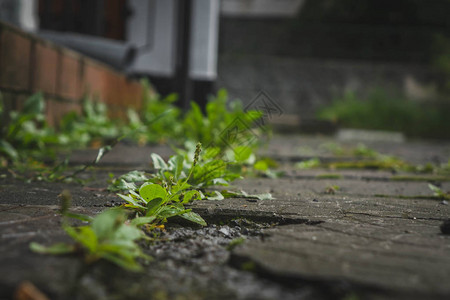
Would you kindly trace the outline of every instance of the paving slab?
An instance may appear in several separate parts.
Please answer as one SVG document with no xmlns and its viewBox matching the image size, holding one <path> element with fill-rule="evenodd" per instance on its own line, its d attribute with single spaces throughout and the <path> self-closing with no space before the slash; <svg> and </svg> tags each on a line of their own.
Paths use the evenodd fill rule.
<svg viewBox="0 0 450 300">
<path fill-rule="evenodd" d="M 275 199 L 267 200 L 235 198 L 218 201 L 199 201 L 189 206 L 209 222 L 206 228 L 190 227 L 175 221 L 156 234 L 161 238 L 153 244 L 143 245 L 144 251 L 155 258 L 140 274 L 129 273 L 103 261 L 87 267 L 78 256 L 45 256 L 32 253 L 27 246 L 32 241 L 48 244 L 70 240 L 60 226 L 59 195 L 64 188 L 72 192 L 73 211 L 94 215 L 111 206 L 121 205 L 121 199 L 105 190 L 109 172 L 118 175 L 136 169 L 149 171 L 150 152 L 155 152 L 166 158 L 174 152 L 164 146 L 138 147 L 120 143 L 99 166 L 82 176 L 93 179 L 86 185 L 38 182 L 27 183 L 8 177 L 0 179 L 0 299 L 11 299 L 18 285 L 27 279 L 52 299 L 345 299 L 446 299 L 450 296 L 450 236 L 441 233 L 440 226 L 450 215 L 450 207 L 445 201 L 434 198 L 427 184 L 431 181 L 445 191 L 450 190 L 450 181 L 414 180 L 394 181 L 392 172 L 375 170 L 330 170 L 324 169 L 302 170 L 295 169 L 293 162 L 306 158 L 305 149 L 330 161 L 344 159 L 325 149 L 325 143 L 341 143 L 350 150 L 359 144 L 327 137 L 275 136 L 265 153 L 279 160 L 286 175 L 280 178 L 247 178 L 236 182 L 228 189 L 245 191 L 252 194 L 270 192 Z M 410 142 L 389 144 L 378 141 L 368 145 L 385 154 L 394 154 L 413 163 L 444 163 L 450 156 L 450 143 Z M 73 163 L 88 163 L 96 156 L 97 150 L 74 152 Z M 227 247 L 235 238 L 245 238 L 245 242 L 234 248 Z"/>
<path fill-rule="evenodd" d="M 343 141 L 331 136 L 282 135 L 275 135 L 268 146 L 261 149 L 261 153 L 271 157 L 283 160 L 297 161 L 303 159 L 312 157 L 327 158 L 341 158 L 332 151 L 338 147 L 345 151 L 351 152 L 361 144 L 382 154 L 391 155 L 401 158 L 411 163 L 417 164 L 430 162 L 439 163 L 446 163 L 450 158 L 450 141 L 431 141 L 415 140 L 398 143 L 394 143 L 389 141 L 378 141 L 372 142 L 353 140 L 355 141 Z"/>
</svg>

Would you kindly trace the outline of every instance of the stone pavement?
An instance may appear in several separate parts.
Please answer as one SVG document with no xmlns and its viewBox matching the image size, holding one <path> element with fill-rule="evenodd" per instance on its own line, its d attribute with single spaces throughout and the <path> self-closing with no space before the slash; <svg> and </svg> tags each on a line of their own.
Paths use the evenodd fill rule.
<svg viewBox="0 0 450 300">
<path fill-rule="evenodd" d="M 190 207 L 206 218 L 210 225 L 204 229 L 167 226 L 166 241 L 150 246 L 146 251 L 156 259 L 142 275 L 130 274 L 106 263 L 99 263 L 87 270 L 79 258 L 71 256 L 56 257 L 34 254 L 28 250 L 28 242 L 35 241 L 47 244 L 69 240 L 60 228 L 57 196 L 64 188 L 72 191 L 74 210 L 92 214 L 121 202 L 118 197 L 102 190 L 110 171 L 118 175 L 134 169 L 149 169 L 149 152 L 156 152 L 167 158 L 172 152 L 166 147 L 139 148 L 119 144 L 90 175 L 96 176 L 88 187 L 72 184 L 50 183 L 25 183 L 8 178 L 0 180 L 0 299 L 10 299 L 20 283 L 27 279 L 53 299 L 312 299 L 450 299 L 450 235 L 441 234 L 440 226 L 450 215 L 450 208 L 446 201 L 433 198 L 427 183 L 432 182 L 445 191 L 450 191 L 450 176 L 439 177 L 375 170 L 335 170 L 323 169 L 301 170 L 295 168 L 295 162 L 316 156 L 325 161 L 356 160 L 349 156 L 337 156 L 328 148 L 337 143 L 345 149 L 353 149 L 359 143 L 354 141 L 338 141 L 328 137 L 295 136 L 275 136 L 268 147 L 262 150 L 264 154 L 278 160 L 286 174 L 280 178 L 249 178 L 235 182 L 230 189 L 243 190 L 249 193 L 272 193 L 274 200 L 232 199 L 196 202 Z M 434 143 L 419 141 L 397 143 L 377 141 L 365 144 L 381 153 L 395 155 L 415 164 L 446 163 L 450 157 L 450 143 Z M 73 159 L 78 162 L 89 161 L 96 151 L 83 151 L 76 154 Z M 230 250 L 226 246 L 236 237 L 246 237 L 245 242 Z M 404 180 L 396 180 L 400 174 Z"/>
</svg>

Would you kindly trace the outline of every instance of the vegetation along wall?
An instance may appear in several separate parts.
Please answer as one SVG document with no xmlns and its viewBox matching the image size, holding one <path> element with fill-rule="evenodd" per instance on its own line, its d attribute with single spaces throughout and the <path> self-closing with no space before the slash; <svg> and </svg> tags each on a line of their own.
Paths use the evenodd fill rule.
<svg viewBox="0 0 450 300">
<path fill-rule="evenodd" d="M 142 87 L 137 81 L 131 80 L 107 66 L 95 61 L 75 52 L 56 45 L 7 24 L 0 22 L 0 91 L 2 95 L 5 111 L 12 110 L 18 110 L 29 95 L 38 92 L 43 92 L 46 100 L 46 114 L 49 124 L 55 126 L 63 115 L 71 111 L 81 112 L 81 103 L 85 96 L 105 103 L 114 117 L 123 117 L 127 107 L 140 109 L 142 98 Z"/>
</svg>

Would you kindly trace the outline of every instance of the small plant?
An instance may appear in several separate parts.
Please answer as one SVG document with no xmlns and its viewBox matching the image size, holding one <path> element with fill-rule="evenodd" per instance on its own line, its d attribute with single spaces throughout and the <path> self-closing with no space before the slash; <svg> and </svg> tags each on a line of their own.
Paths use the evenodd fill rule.
<svg viewBox="0 0 450 300">
<path fill-rule="evenodd" d="M 129 194 L 118 194 L 120 198 L 126 201 L 125 207 L 133 210 L 148 223 L 153 225 L 165 222 L 170 217 L 179 216 L 195 223 L 205 226 L 206 222 L 200 216 L 189 209 L 185 209 L 184 205 L 200 199 L 221 200 L 227 197 L 237 197 L 257 199 L 272 199 L 271 194 L 249 195 L 243 191 L 239 192 L 207 190 L 215 185 L 227 186 L 231 181 L 241 177 L 239 172 L 232 169 L 233 164 L 216 157 L 221 149 L 209 148 L 200 156 L 202 144 L 198 143 L 192 156 L 192 160 L 180 154 L 174 155 L 166 162 L 158 155 L 154 153 L 151 156 L 155 170 L 155 174 L 146 174 L 142 172 L 134 171 L 121 176 L 113 181 L 108 190 L 115 191 L 125 191 Z M 245 160 L 248 156 L 242 156 L 239 158 Z M 138 187 L 138 182 L 143 184 Z"/>
<path fill-rule="evenodd" d="M 71 112 L 65 115 L 61 121 L 60 126 L 60 141 L 70 147 L 82 148 L 88 146 L 90 143 L 96 145 L 102 145 L 106 141 L 112 140 L 122 135 L 121 129 L 123 125 L 116 121 L 111 120 L 108 115 L 107 106 L 103 103 L 93 101 L 89 99 L 85 99 L 83 102 L 83 108 L 81 116 L 75 112 Z"/>
<path fill-rule="evenodd" d="M 54 131 L 46 123 L 44 114 L 45 108 L 45 104 L 41 93 L 37 93 L 26 100 L 21 111 L 13 111 L 9 112 L 9 121 L 7 124 L 2 124 L 2 132 L 0 140 L 0 155 L 6 156 L 12 162 L 27 160 L 30 156 L 55 155 L 50 146 L 54 146 L 58 145 L 59 141 Z M 0 110 L 5 114 L 3 111 L 3 102 L 0 93 Z"/>
<path fill-rule="evenodd" d="M 375 158 L 380 156 L 380 154 L 379 153 L 363 144 L 358 144 L 356 148 L 353 151 L 353 155 L 358 157 Z"/>
<path fill-rule="evenodd" d="M 191 102 L 191 108 L 187 113 L 183 121 L 184 133 L 187 139 L 193 141 L 198 141 L 208 147 L 217 147 L 221 149 L 234 148 L 241 145 L 242 141 L 248 141 L 247 146 L 254 150 L 258 145 L 258 139 L 255 139 L 251 128 L 255 121 L 259 120 L 263 116 L 262 112 L 254 110 L 244 111 L 240 102 L 236 101 L 229 103 L 229 109 L 227 106 L 227 92 L 223 89 L 218 91 L 217 96 L 208 102 L 205 109 L 206 113 L 204 115 L 201 109 L 195 102 Z"/>
<path fill-rule="evenodd" d="M 113 178 L 110 185 L 108 186 L 108 190 L 112 192 L 113 192 L 126 191 L 124 192 L 134 191 L 138 190 L 138 184 L 147 181 L 149 178 L 146 174 L 145 172 L 141 171 L 134 170 L 134 171 L 129 172 L 120 176 L 117 178 Z"/>
<path fill-rule="evenodd" d="M 330 185 L 325 188 L 325 194 L 330 194 L 334 195 L 336 192 L 340 190 L 340 186 L 336 185 Z"/>
<path fill-rule="evenodd" d="M 299 162 L 298 161 L 295 165 L 296 168 L 301 169 L 309 169 L 319 167 L 321 164 L 320 160 L 317 158 L 313 158 L 311 159 Z"/>
<path fill-rule="evenodd" d="M 156 154 L 152 154 L 153 163 L 157 173 L 140 187 L 138 193 L 131 188 L 128 195 L 117 194 L 126 202 L 125 207 L 135 210 L 139 216 L 144 216 L 147 223 L 158 223 L 165 222 L 169 217 L 179 216 L 198 224 L 205 226 L 206 223 L 201 216 L 184 207 L 184 205 L 197 199 L 201 199 L 200 191 L 196 190 L 188 181 L 193 175 L 200 156 L 201 146 L 199 143 L 196 149 L 191 167 L 187 173 L 184 170 L 184 158 L 180 155 L 172 156 L 167 165 L 161 157 Z"/>
<path fill-rule="evenodd" d="M 146 238 L 144 233 L 136 227 L 136 223 L 139 223 L 139 218 L 128 222 L 125 210 L 118 208 L 109 209 L 101 213 L 94 218 L 88 216 L 71 214 L 67 211 L 71 195 L 67 192 L 63 192 L 63 201 L 62 210 L 63 218 L 62 227 L 67 234 L 75 241 L 75 244 L 60 243 L 47 247 L 34 242 L 30 244 L 30 249 L 35 252 L 45 254 L 56 254 L 83 253 L 86 263 L 90 264 L 100 259 L 105 259 L 123 268 L 133 271 L 138 271 L 143 269 L 136 259 L 150 260 L 150 257 L 144 254 L 136 241 Z M 67 217 L 71 217 L 85 221 L 89 221 L 90 225 L 80 226 L 70 226 Z"/>
<path fill-rule="evenodd" d="M 409 136 L 429 138 L 449 138 L 450 128 L 449 122 L 447 121 L 448 101 L 428 101 L 426 105 L 417 102 L 400 95 L 390 94 L 379 88 L 371 91 L 365 99 L 360 99 L 355 93 L 351 92 L 346 93 L 343 97 L 336 99 L 329 105 L 319 110 L 316 116 L 320 119 L 331 121 L 347 127 L 367 129 L 386 130 L 400 131 Z"/>
<path fill-rule="evenodd" d="M 442 189 L 432 184 L 428 184 L 429 189 L 433 192 L 433 195 L 437 198 L 444 200 L 450 200 L 450 192 L 445 193 L 447 192 L 442 191 Z"/>
</svg>

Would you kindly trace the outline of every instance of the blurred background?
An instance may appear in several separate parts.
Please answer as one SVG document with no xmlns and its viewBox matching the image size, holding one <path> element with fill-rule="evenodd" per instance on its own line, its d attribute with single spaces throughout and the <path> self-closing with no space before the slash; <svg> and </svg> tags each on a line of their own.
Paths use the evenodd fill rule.
<svg viewBox="0 0 450 300">
<path fill-rule="evenodd" d="M 161 95 L 178 92 L 181 106 L 186 108 L 192 99 L 204 106 L 209 96 L 221 88 L 227 89 L 230 97 L 239 99 L 245 104 L 251 103 L 261 90 L 283 110 L 279 121 L 309 132 L 333 130 L 334 126 L 400 131 L 411 137 L 450 138 L 450 126 L 447 117 L 450 113 L 450 2 L 445 0 L 186 0 L 0 0 L 0 20 L 10 23 L 44 38 L 73 49 L 106 64 L 130 78 L 148 78 Z"/>
</svg>

